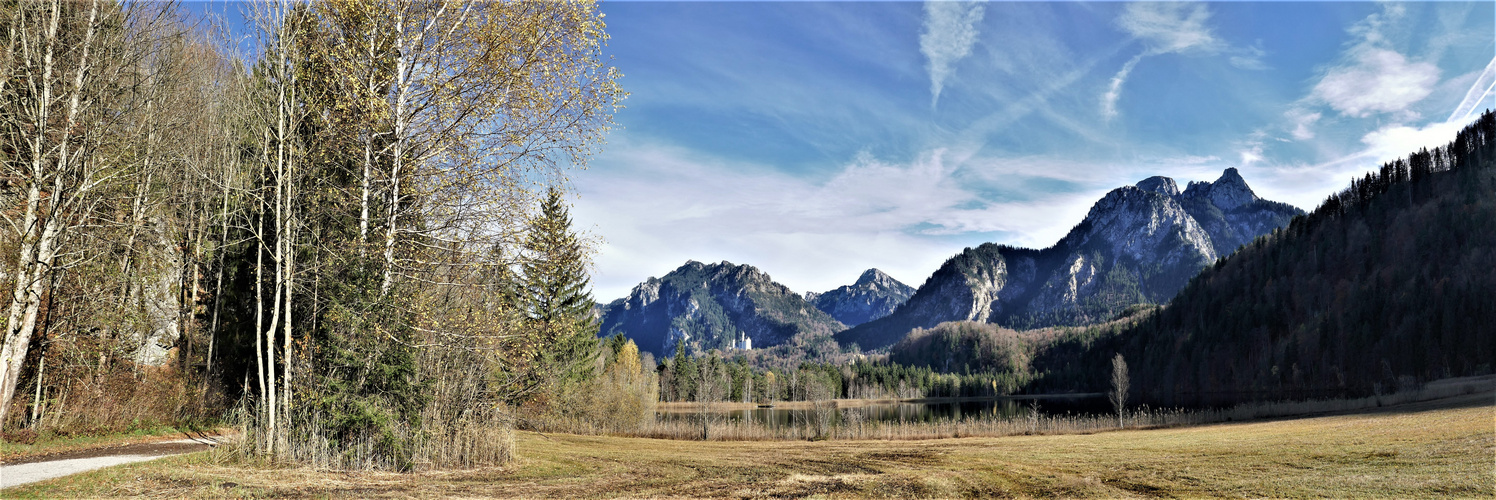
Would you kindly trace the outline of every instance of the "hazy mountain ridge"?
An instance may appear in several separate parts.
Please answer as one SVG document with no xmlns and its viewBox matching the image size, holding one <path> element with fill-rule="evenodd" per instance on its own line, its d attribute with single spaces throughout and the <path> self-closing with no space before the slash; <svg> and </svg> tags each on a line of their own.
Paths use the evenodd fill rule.
<svg viewBox="0 0 1496 500">
<path fill-rule="evenodd" d="M 847 326 L 853 326 L 886 316 L 910 297 L 915 292 L 913 288 L 874 268 L 866 270 L 853 285 L 846 285 L 823 293 L 807 292 L 805 299 Z"/>
<path fill-rule="evenodd" d="M 1151 176 L 1135 185 L 1116 188 L 1092 206 L 1086 218 L 1051 248 L 1036 250 L 988 244 L 968 249 L 946 261 L 905 304 L 886 317 L 841 332 L 835 338 L 844 344 L 855 342 L 866 350 L 891 345 L 915 328 L 930 328 L 945 321 L 978 321 L 1018 328 L 1094 323 L 1107 320 L 1134 303 L 1167 301 L 1194 275 L 1227 251 L 1258 235 L 1283 226 L 1302 211 L 1287 205 L 1258 198 L 1233 167 L 1214 182 L 1194 182 L 1181 194 L 1172 178 Z"/>
<path fill-rule="evenodd" d="M 693 350 L 730 349 L 737 338 L 744 336 L 751 340 L 755 348 L 775 346 L 803 336 L 827 335 L 845 329 L 844 325 L 753 266 L 723 262 L 711 265 L 691 261 L 660 278 L 651 278 L 636 286 L 627 297 L 618 299 L 602 308 L 599 336 L 623 334 L 635 341 L 640 348 L 662 357 L 672 355 L 677 341 L 682 340 Z"/>
</svg>

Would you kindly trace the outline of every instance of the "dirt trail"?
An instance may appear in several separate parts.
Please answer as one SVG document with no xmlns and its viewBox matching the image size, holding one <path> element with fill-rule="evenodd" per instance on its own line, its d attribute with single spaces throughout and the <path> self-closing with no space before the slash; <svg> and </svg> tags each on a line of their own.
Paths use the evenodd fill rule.
<svg viewBox="0 0 1496 500">
<path fill-rule="evenodd" d="M 223 440 L 223 436 L 206 436 L 170 441 L 143 443 L 75 451 L 62 454 L 11 461 L 0 465 L 0 489 L 8 488 L 21 485 L 117 465 L 152 460 L 168 456 L 205 450 L 217 446 Z"/>
</svg>

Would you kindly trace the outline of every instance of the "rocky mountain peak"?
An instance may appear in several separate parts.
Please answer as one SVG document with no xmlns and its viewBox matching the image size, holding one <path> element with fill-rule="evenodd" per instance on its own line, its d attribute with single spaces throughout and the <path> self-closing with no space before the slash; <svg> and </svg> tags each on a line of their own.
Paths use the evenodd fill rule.
<svg viewBox="0 0 1496 500">
<path fill-rule="evenodd" d="M 1153 176 L 1137 183 L 1136 187 L 1144 190 L 1157 192 L 1171 197 L 1178 196 L 1180 192 L 1174 179 L 1163 176 Z"/>
<path fill-rule="evenodd" d="M 1259 199 L 1246 183 L 1236 168 L 1227 168 L 1215 182 L 1191 182 L 1183 194 L 1184 198 L 1205 198 L 1221 210 L 1226 211 L 1251 203 Z"/>
<path fill-rule="evenodd" d="M 1046 249 L 1023 249 L 990 244 L 968 249 L 950 258 L 906 302 L 887 316 L 836 334 L 841 343 L 857 342 L 862 348 L 877 348 L 895 343 L 913 328 L 930 328 L 944 321 L 981 321 L 1017 328 L 1071 325 L 1108 320 L 1127 307 L 1142 302 L 1164 302 L 1177 293 L 1200 269 L 1258 236 L 1284 226 L 1301 211 L 1291 206 L 1257 198 L 1235 168 L 1226 170 L 1215 182 L 1193 182 L 1182 194 L 1173 178 L 1157 176 L 1109 191 L 1061 241 Z"/>
<path fill-rule="evenodd" d="M 683 341 L 694 351 L 714 349 L 732 349 L 736 341 L 751 339 L 752 345 L 759 348 L 778 346 L 795 339 L 821 338 L 846 327 L 755 267 L 723 261 L 709 264 L 690 261 L 660 278 L 651 278 L 635 287 L 629 296 L 612 302 L 601 311 L 600 335 L 625 334 L 643 349 L 664 357 L 670 355 L 678 341 Z"/>
<path fill-rule="evenodd" d="M 891 282 L 897 282 L 892 277 L 875 268 L 870 268 L 862 273 L 853 286 L 860 286 L 870 284 L 887 284 Z"/>
<path fill-rule="evenodd" d="M 823 293 L 808 292 L 805 299 L 845 325 L 856 325 L 885 316 L 909 298 L 915 290 L 875 268 L 864 271 L 853 285 L 848 285 Z"/>
<path fill-rule="evenodd" d="M 1146 190 L 1136 186 L 1125 186 L 1113 190 L 1095 204 L 1080 227 L 1067 236 L 1062 244 L 1074 250 L 1087 246 L 1101 245 L 1113 257 L 1125 256 L 1136 262 L 1174 263 L 1182 259 L 1209 262 L 1217 258 L 1209 236 L 1187 212 L 1175 198 L 1153 190 Z M 1165 184 L 1160 182 L 1151 185 L 1158 187 Z"/>
</svg>

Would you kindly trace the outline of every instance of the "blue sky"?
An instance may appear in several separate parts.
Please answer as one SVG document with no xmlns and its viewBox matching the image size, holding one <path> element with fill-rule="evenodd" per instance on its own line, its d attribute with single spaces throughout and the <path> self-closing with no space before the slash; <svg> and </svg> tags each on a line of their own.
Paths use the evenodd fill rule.
<svg viewBox="0 0 1496 500">
<path fill-rule="evenodd" d="M 625 295 L 640 280 L 663 275 L 689 259 L 753 264 L 798 292 L 823 291 L 851 282 L 866 268 L 877 267 L 916 287 L 949 256 L 985 241 L 1044 248 L 1062 237 L 1107 190 L 1159 174 L 1180 182 L 1216 179 L 1224 168 L 1236 167 L 1259 195 L 1309 210 L 1355 175 L 1419 147 L 1441 145 L 1483 109 L 1495 107 L 1496 2 L 1417 3 L 1321 2 L 1128 3 L 1026 2 L 603 2 L 610 39 L 608 50 L 630 94 L 603 151 L 573 176 L 575 222 L 600 241 L 594 267 L 594 295 L 603 302 Z M 237 6 L 188 4 L 192 10 L 235 11 Z"/>
<path fill-rule="evenodd" d="M 1309 3 L 614 2 L 602 4 L 611 37 L 609 48 L 629 96 L 604 151 L 572 178 L 578 191 L 575 220 L 601 239 L 593 283 L 600 302 L 620 297 L 641 280 L 665 274 L 689 259 L 753 264 L 798 292 L 822 291 L 852 282 L 865 268 L 876 267 L 915 287 L 960 249 L 987 241 L 1044 248 L 1062 237 L 1107 190 L 1154 175 L 1168 175 L 1181 182 L 1216 179 L 1224 168 L 1237 167 L 1259 195 L 1310 210 L 1353 175 L 1421 146 L 1440 146 L 1481 109 L 1496 106 L 1491 93 L 1496 16 L 1492 2 L 1388 3 L 1335 2 Z"/>
</svg>

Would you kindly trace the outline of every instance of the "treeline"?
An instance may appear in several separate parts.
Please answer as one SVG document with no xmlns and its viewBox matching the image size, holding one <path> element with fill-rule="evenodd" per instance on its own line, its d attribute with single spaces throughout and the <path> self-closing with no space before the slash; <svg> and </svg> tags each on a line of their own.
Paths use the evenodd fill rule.
<svg viewBox="0 0 1496 500">
<path fill-rule="evenodd" d="M 103 431 L 214 418 L 239 403 L 254 452 L 318 466 L 395 469 L 504 459 L 507 444 L 496 436 L 514 424 L 579 415 L 604 380 L 624 391 L 652 391 L 654 382 L 624 346 L 600 349 L 587 290 L 587 240 L 573 231 L 564 204 L 565 173 L 594 153 L 623 94 L 600 51 L 607 38 L 600 13 L 591 1 L 244 3 L 251 30 L 246 50 L 167 2 L 11 1 L 0 5 L 6 43 L 0 62 L 0 210 L 7 220 L 0 243 L 0 280 L 11 293 L 0 373 L 0 430 L 66 433 Z"/>
<path fill-rule="evenodd" d="M 1286 228 L 1260 238 L 1202 272 L 1171 303 L 1129 328 L 1075 337 L 1068 343 L 1089 345 L 1082 355 L 1037 365 L 1051 373 L 1045 387 L 1091 389 L 1102 387 L 1104 360 L 1114 352 L 1124 353 L 1133 369 L 1133 390 L 1142 402 L 1157 404 L 1225 404 L 1248 400 L 1352 396 L 1389 392 L 1441 378 L 1491 373 L 1496 357 L 1496 237 L 1496 116 L 1488 111 L 1444 147 L 1419 151 L 1359 178 L 1310 214 L 1296 219 Z"/>
<path fill-rule="evenodd" d="M 804 362 L 792 369 L 765 366 L 740 355 L 725 360 L 715 350 L 694 357 L 677 348 L 675 357 L 658 364 L 661 400 L 672 402 L 709 402 L 724 401 L 770 403 L 774 401 L 813 401 L 842 398 L 867 399 L 1000 396 L 1019 393 L 1030 379 L 1027 357 L 1032 344 L 1010 338 L 1013 332 L 993 325 L 965 322 L 942 323 L 932 330 L 918 330 L 895 348 L 890 358 L 879 360 L 858 359 L 848 363 Z M 962 357 L 954 364 L 949 361 L 958 351 Z"/>
</svg>

